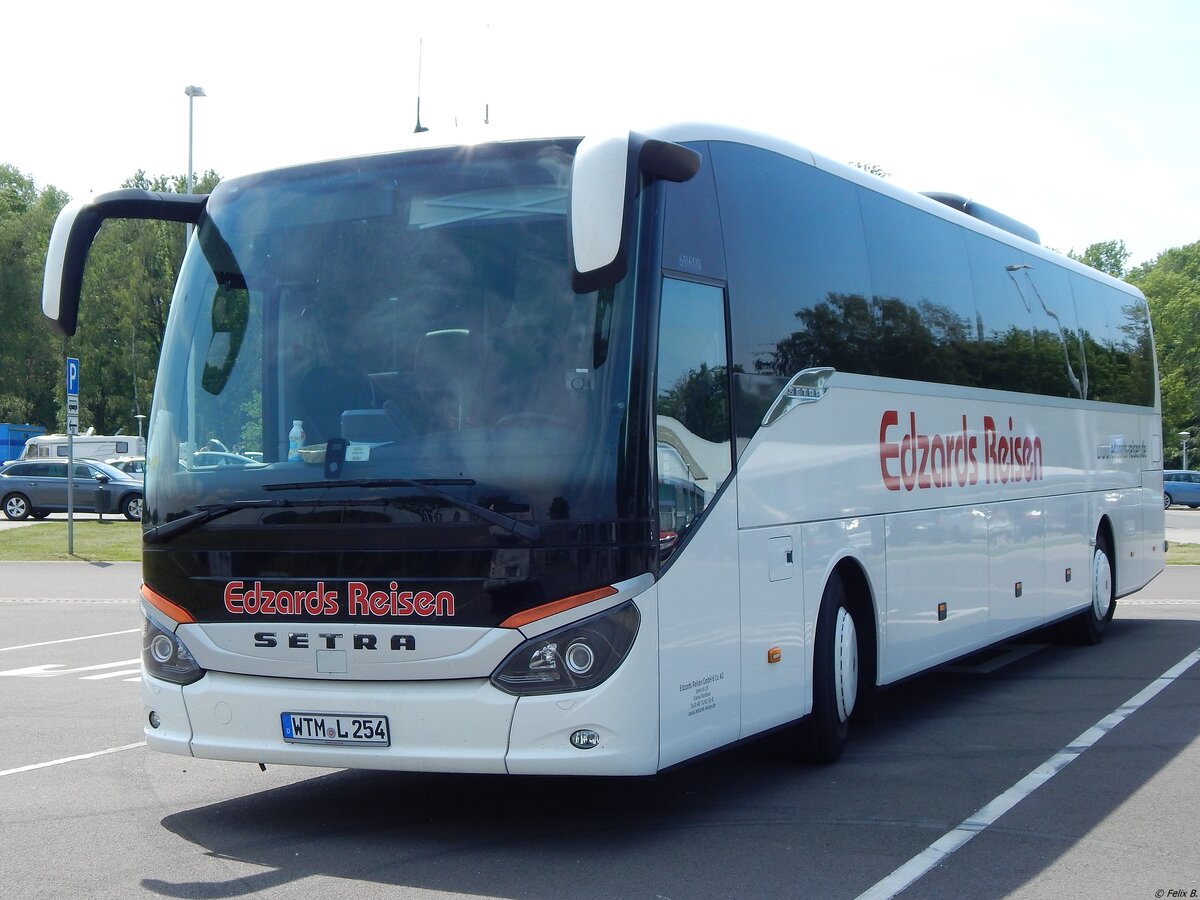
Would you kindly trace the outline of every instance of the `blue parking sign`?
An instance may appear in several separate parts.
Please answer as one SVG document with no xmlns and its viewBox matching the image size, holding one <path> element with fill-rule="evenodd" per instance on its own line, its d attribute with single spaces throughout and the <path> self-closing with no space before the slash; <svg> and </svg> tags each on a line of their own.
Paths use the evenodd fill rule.
<svg viewBox="0 0 1200 900">
<path fill-rule="evenodd" d="M 79 394 L 80 367 L 78 358 L 67 358 L 66 363 L 66 394 Z"/>
</svg>

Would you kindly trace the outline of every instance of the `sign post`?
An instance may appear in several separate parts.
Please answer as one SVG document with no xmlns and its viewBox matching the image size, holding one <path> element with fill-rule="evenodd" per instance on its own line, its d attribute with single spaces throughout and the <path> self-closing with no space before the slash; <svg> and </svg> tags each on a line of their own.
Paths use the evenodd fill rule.
<svg viewBox="0 0 1200 900">
<path fill-rule="evenodd" d="M 66 361 L 66 407 L 67 419 L 66 426 L 68 442 L 67 501 L 68 512 L 67 533 L 68 555 L 73 555 L 74 469 L 73 438 L 78 432 L 80 365 L 78 359 L 68 357 Z"/>
</svg>

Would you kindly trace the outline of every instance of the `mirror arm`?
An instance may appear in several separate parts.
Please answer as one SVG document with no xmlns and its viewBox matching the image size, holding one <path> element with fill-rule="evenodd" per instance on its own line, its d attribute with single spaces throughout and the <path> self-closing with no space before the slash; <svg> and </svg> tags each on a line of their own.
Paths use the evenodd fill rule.
<svg viewBox="0 0 1200 900">
<path fill-rule="evenodd" d="M 48 247 L 42 295 L 43 313 L 58 334 L 71 337 L 76 331 L 78 310 L 85 265 L 92 242 L 104 221 L 111 218 L 145 219 L 197 224 L 203 214 L 208 194 L 178 194 L 132 189 L 126 189 L 100 195 L 88 201 L 76 201 L 64 207 L 57 217 Z"/>
</svg>

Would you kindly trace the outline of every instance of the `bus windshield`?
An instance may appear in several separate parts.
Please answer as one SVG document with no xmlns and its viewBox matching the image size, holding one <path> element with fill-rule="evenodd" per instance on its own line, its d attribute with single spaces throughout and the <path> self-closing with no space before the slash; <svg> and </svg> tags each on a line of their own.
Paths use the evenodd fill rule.
<svg viewBox="0 0 1200 900">
<path fill-rule="evenodd" d="M 621 286 L 579 296 L 571 290 L 567 257 L 567 184 L 575 141 L 555 141 L 420 151 L 290 169 L 224 183 L 213 193 L 183 267 L 168 325 L 151 423 L 146 523 L 149 529 L 186 519 L 198 524 L 177 534 L 273 524 L 338 526 L 411 525 L 398 540 L 411 547 L 413 532 L 470 527 L 469 545 L 542 534 L 497 526 L 498 517 L 527 523 L 612 522 L 618 517 L 618 447 L 629 405 L 632 298 Z"/>
</svg>

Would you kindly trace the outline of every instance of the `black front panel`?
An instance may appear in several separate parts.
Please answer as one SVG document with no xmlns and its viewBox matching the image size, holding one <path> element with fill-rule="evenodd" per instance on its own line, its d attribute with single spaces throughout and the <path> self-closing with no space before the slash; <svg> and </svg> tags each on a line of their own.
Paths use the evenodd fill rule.
<svg viewBox="0 0 1200 900">
<path fill-rule="evenodd" d="M 405 546 L 405 529 L 389 526 L 354 530 L 355 541 L 346 541 L 346 531 L 311 525 L 289 529 L 285 543 L 257 529 L 210 529 L 183 548 L 146 546 L 142 557 L 146 585 L 202 622 L 303 621 L 398 622 L 493 627 L 515 613 L 653 570 L 657 548 L 651 521 L 619 523 L 578 523 L 548 528 L 544 540 L 533 546 L 519 539 L 500 540 L 485 526 L 466 524 L 422 532 L 422 543 Z"/>
</svg>

